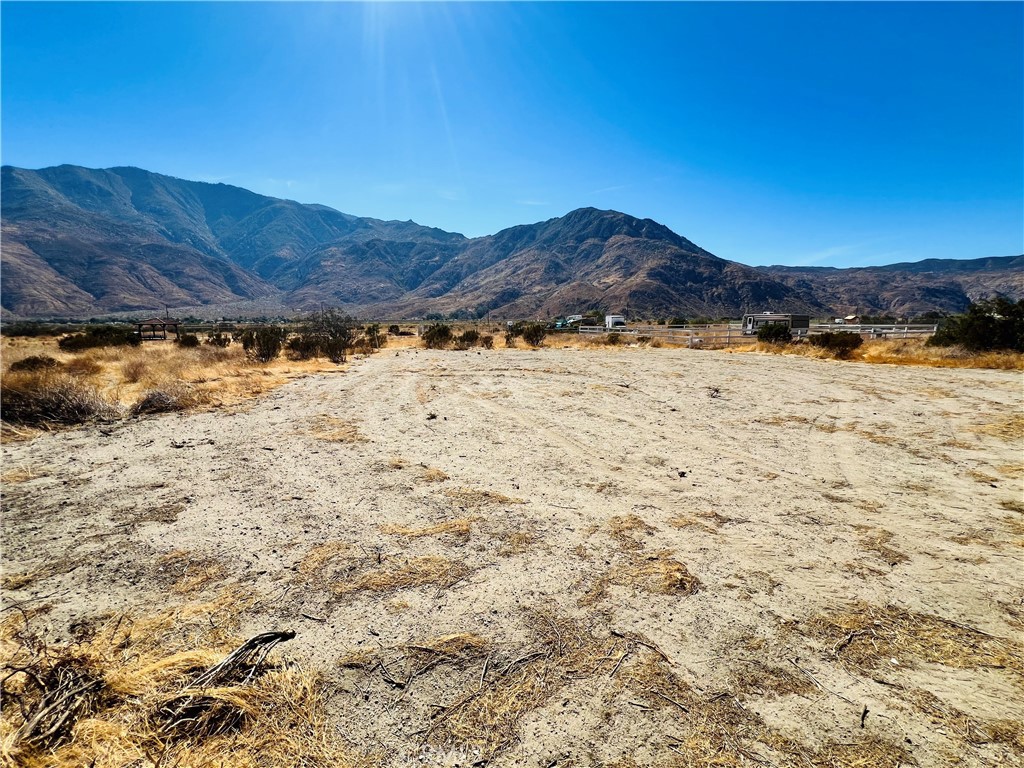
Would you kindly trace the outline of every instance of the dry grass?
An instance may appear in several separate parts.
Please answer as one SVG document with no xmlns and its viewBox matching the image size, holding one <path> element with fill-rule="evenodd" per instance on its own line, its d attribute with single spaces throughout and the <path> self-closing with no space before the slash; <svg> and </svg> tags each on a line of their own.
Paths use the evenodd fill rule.
<svg viewBox="0 0 1024 768">
<path fill-rule="evenodd" d="M 362 435 L 356 425 L 334 417 L 324 415 L 317 418 L 311 433 L 318 439 L 330 442 L 347 443 L 367 442 L 366 438 Z"/>
<path fill-rule="evenodd" d="M 862 547 L 874 553 L 891 567 L 909 561 L 909 557 L 902 552 L 890 546 L 889 542 L 893 539 L 893 534 L 889 531 L 882 529 L 872 529 L 867 526 L 855 526 L 869 533 L 861 539 Z"/>
<path fill-rule="evenodd" d="M 0 484 L 7 485 L 18 484 L 32 480 L 48 476 L 51 470 L 43 466 L 35 464 L 27 464 L 20 466 L 11 468 L 4 471 L 0 476 Z"/>
<path fill-rule="evenodd" d="M 222 660 L 239 643 L 234 634 L 246 602 L 230 592 L 215 600 L 141 618 L 117 616 L 98 622 L 80 624 L 75 641 L 49 644 L 36 635 L 22 614 L 10 615 L 0 628 L 0 659 L 6 668 L 26 670 L 7 676 L 4 682 L 4 717 L 0 724 L 0 754 L 5 764 L 34 768 L 122 768 L 127 765 L 216 766 L 223 768 L 253 768 L 288 765 L 328 768 L 356 765 L 327 726 L 323 685 L 314 677 L 273 660 L 256 661 L 251 676 L 223 674 L 215 687 L 200 690 L 190 687 L 200 674 Z M 191 718 L 170 723 L 167 716 L 188 701 Z"/>
<path fill-rule="evenodd" d="M 80 423 L 91 418 L 115 418 L 135 407 L 137 413 L 238 405 L 296 378 L 321 371 L 337 371 L 339 367 L 326 361 L 290 361 L 283 358 L 261 365 L 250 364 L 239 345 L 223 349 L 205 345 L 195 348 L 182 348 L 170 342 L 149 342 L 137 347 L 112 347 L 91 349 L 80 353 L 68 353 L 60 350 L 53 339 L 12 339 L 5 337 L 0 342 L 5 363 L 36 355 L 47 355 L 59 362 L 59 367 L 44 371 L 13 373 L 7 370 L 3 373 L 5 437 L 20 438 L 31 437 L 33 433 L 21 434 L 10 425 L 32 425 L 38 421 L 45 427 Z M 44 406 L 56 397 L 83 402 L 91 407 L 84 414 L 75 408 L 69 417 L 26 420 L 17 415 L 26 405 L 13 401 L 26 391 L 29 397 L 23 398 L 37 410 L 41 396 Z"/>
<path fill-rule="evenodd" d="M 212 584 L 223 580 L 227 572 L 222 564 L 213 559 L 181 550 L 177 550 L 160 557 L 155 564 L 155 577 L 158 582 L 170 583 L 172 592 L 179 595 L 192 595 L 201 591 Z"/>
<path fill-rule="evenodd" d="M 473 571 L 463 563 L 454 561 L 438 556 L 424 556 L 403 558 L 393 557 L 381 558 L 379 562 L 371 564 L 361 572 L 333 585 L 333 591 L 338 595 L 347 595 L 362 591 L 385 593 L 422 586 L 434 586 L 441 590 L 448 588 L 464 578 Z"/>
<path fill-rule="evenodd" d="M 1017 370 L 1024 370 L 1024 353 L 1004 352 L 971 352 L 959 347 L 926 347 L 924 339 L 865 340 L 845 361 L 873 364 L 890 364 L 945 368 L 963 368 Z M 754 352 L 800 356 L 815 359 L 834 359 L 832 353 L 825 349 L 806 344 L 775 345 L 760 343 L 728 348 L 727 353 Z"/>
<path fill-rule="evenodd" d="M 1024 438 L 1024 414 L 1017 413 L 1003 420 L 993 423 L 974 427 L 973 431 L 984 434 L 991 435 L 1006 441 L 1012 441 Z"/>
<path fill-rule="evenodd" d="M 496 660 L 485 668 L 478 685 L 460 694 L 437 714 L 427 733 L 429 739 L 441 745 L 478 748 L 486 763 L 518 739 L 520 724 L 527 715 L 541 707 L 573 680 L 610 670 L 628 643 L 619 637 L 597 637 L 592 627 L 547 613 L 537 613 L 532 622 L 536 640 L 534 645 L 506 661 Z"/>
<path fill-rule="evenodd" d="M 439 469 L 427 467 L 423 467 L 420 476 L 422 480 L 429 483 L 438 482 L 443 482 L 449 479 L 448 475 Z"/>
<path fill-rule="evenodd" d="M 476 507 L 494 505 L 525 504 L 524 500 L 490 491 L 467 488 L 445 489 L 444 493 L 462 507 Z"/>
<path fill-rule="evenodd" d="M 935 663 L 958 669 L 974 669 L 982 667 L 1007 668 L 1024 686 L 1024 648 L 1019 642 L 987 634 L 971 627 L 936 616 L 913 613 L 893 606 L 881 607 L 859 603 L 850 609 L 812 618 L 806 624 L 809 631 L 823 642 L 839 660 L 857 669 L 868 671 L 887 665 L 894 659 L 901 665 L 908 667 L 919 661 Z"/>
<path fill-rule="evenodd" d="M 449 535 L 464 543 L 470 539 L 472 524 L 480 517 L 470 516 L 443 521 L 429 526 L 419 528 L 402 526 L 397 524 L 385 524 L 378 527 L 381 532 L 388 535 L 395 535 L 412 538 Z"/>
</svg>

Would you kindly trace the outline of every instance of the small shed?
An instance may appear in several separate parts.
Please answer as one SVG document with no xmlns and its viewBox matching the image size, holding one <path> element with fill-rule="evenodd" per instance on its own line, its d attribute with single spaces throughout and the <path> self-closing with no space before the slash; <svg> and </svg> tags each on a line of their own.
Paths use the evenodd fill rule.
<svg viewBox="0 0 1024 768">
<path fill-rule="evenodd" d="M 141 340 L 167 340 L 169 330 L 177 337 L 179 334 L 180 321 L 173 318 L 153 318 L 147 320 L 135 323 L 136 329 L 136 333 Z"/>
</svg>

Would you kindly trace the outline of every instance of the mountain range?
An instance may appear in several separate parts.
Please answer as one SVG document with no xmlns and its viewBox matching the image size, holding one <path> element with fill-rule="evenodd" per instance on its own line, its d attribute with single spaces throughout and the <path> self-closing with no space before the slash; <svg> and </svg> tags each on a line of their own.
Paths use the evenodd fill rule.
<svg viewBox="0 0 1024 768">
<path fill-rule="evenodd" d="M 974 300 L 995 295 L 1024 299 L 1024 256 L 963 260 L 934 260 L 870 268 L 752 267 L 719 258 L 659 223 L 614 211 L 581 208 L 556 219 L 513 227 L 475 239 L 414 223 L 353 216 L 327 207 L 268 197 L 234 186 L 183 180 L 130 167 L 95 169 L 66 165 L 36 170 L 2 167 L 0 305 L 6 317 L 69 317 L 175 308 L 226 314 L 239 307 L 258 306 L 288 313 L 328 305 L 367 319 L 410 319 L 436 313 L 456 317 L 546 317 L 595 309 L 635 316 L 733 316 L 766 309 L 816 314 L 958 312 Z"/>
</svg>

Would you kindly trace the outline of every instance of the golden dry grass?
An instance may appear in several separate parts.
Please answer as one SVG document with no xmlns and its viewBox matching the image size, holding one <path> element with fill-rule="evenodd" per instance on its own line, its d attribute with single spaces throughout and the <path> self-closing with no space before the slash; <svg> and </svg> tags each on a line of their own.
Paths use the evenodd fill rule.
<svg viewBox="0 0 1024 768">
<path fill-rule="evenodd" d="M 366 442 L 366 438 L 361 433 L 356 425 L 335 417 L 324 415 L 316 418 L 312 431 L 313 436 L 318 439 L 330 442 L 347 443 L 353 443 Z"/>
<path fill-rule="evenodd" d="M 387 557 L 378 562 L 365 563 L 362 571 L 334 584 L 332 588 L 336 595 L 347 595 L 362 591 L 385 593 L 422 586 L 434 586 L 441 590 L 448 588 L 464 578 L 472 572 L 466 564 L 438 556 L 424 556 L 420 557 Z"/>
<path fill-rule="evenodd" d="M 926 347 L 924 339 L 865 340 L 845 361 L 873 364 L 889 364 L 944 368 L 966 368 L 1012 370 L 1024 370 L 1024 353 L 1006 352 L 971 352 L 959 347 Z M 828 350 L 808 344 L 775 345 L 759 343 L 728 348 L 729 353 L 754 352 L 799 356 L 815 359 L 833 359 L 833 355 Z"/>
<path fill-rule="evenodd" d="M 296 378 L 318 372 L 337 371 L 340 367 L 325 360 L 293 361 L 281 358 L 266 364 L 256 364 L 249 362 L 238 344 L 225 349 L 204 345 L 197 348 L 182 348 L 170 342 L 147 342 L 138 347 L 111 347 L 91 349 L 78 353 L 66 353 L 57 346 L 56 340 L 47 338 L 15 339 L 4 337 L 0 342 L 5 369 L 3 383 L 14 382 L 20 374 L 11 374 L 6 370 L 12 362 L 34 355 L 47 355 L 62 363 L 57 374 L 96 392 L 97 397 L 115 411 L 126 413 L 152 393 L 167 394 L 179 409 L 236 406 Z M 15 428 L 4 424 L 5 438 L 21 439 L 32 436 L 35 431 Z"/>
<path fill-rule="evenodd" d="M 18 484 L 39 478 L 45 477 L 50 474 L 50 470 L 44 466 L 36 464 L 25 464 L 25 465 L 9 468 L 3 471 L 0 475 L 0 484 L 7 485 Z"/>
<path fill-rule="evenodd" d="M 881 607 L 859 603 L 849 609 L 811 618 L 806 624 L 812 635 L 820 639 L 840 661 L 860 670 L 868 671 L 890 663 L 894 658 L 900 665 L 907 666 L 923 661 L 960 669 L 974 669 L 982 667 L 997 667 L 1007 669 L 1024 685 L 1024 648 L 1019 641 L 993 636 L 968 626 L 936 616 L 913 613 L 894 606 Z"/>
<path fill-rule="evenodd" d="M 974 427 L 973 431 L 983 434 L 991 435 L 1006 441 L 1012 441 L 1021 439 L 1024 435 L 1024 414 L 1017 413 L 999 421 L 992 423 Z"/>
<path fill-rule="evenodd" d="M 178 595 L 192 595 L 201 591 L 213 583 L 222 581 L 227 574 L 225 567 L 220 563 L 210 558 L 181 550 L 177 550 L 160 557 L 155 566 L 157 580 L 163 582 L 170 582 L 171 590 Z"/>
<path fill-rule="evenodd" d="M 427 467 L 423 467 L 419 477 L 424 481 L 430 483 L 439 482 L 443 482 L 449 479 L 448 475 L 439 469 Z"/>
<path fill-rule="evenodd" d="M 60 724 L 46 736 L 40 727 L 30 728 L 18 707 L 6 705 L 0 727 L 0 755 L 4 764 L 33 768 L 122 768 L 129 765 L 219 766 L 223 768 L 258 768 L 283 765 L 300 765 L 318 768 L 353 766 L 359 762 L 346 753 L 328 726 L 323 684 L 292 665 L 283 667 L 273 659 L 258 666 L 251 679 L 234 679 L 200 691 L 188 687 L 199 673 L 222 660 L 240 642 L 236 636 L 239 617 L 251 603 L 237 593 L 226 592 L 214 600 L 137 618 L 121 615 L 80 627 L 77 637 L 68 643 L 45 643 L 22 614 L 9 614 L 0 627 L 0 661 L 8 668 L 28 669 L 35 677 L 22 673 L 8 676 L 4 683 L 5 700 L 18 699 L 30 714 L 41 711 L 41 693 L 33 678 L 46 686 L 61 678 L 78 682 L 88 689 L 67 697 L 54 712 L 68 714 L 62 723 L 54 716 L 41 722 Z M 196 703 L 195 720 L 180 721 L 171 729 L 166 719 L 167 708 L 189 695 Z"/>
</svg>

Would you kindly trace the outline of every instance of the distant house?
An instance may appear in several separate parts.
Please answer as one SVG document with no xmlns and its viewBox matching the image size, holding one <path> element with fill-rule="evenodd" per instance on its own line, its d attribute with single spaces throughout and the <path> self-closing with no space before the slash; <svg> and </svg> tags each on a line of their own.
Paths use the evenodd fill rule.
<svg viewBox="0 0 1024 768">
<path fill-rule="evenodd" d="M 754 314 L 744 314 L 742 324 L 744 335 L 755 335 L 761 327 L 771 324 L 779 324 L 784 325 L 790 329 L 792 333 L 802 336 L 807 334 L 810 324 L 810 315 L 763 312 Z"/>
<path fill-rule="evenodd" d="M 173 318 L 153 318 L 148 320 L 135 323 L 136 329 L 136 333 L 141 340 L 167 340 L 169 330 L 177 337 L 179 333 L 180 321 Z"/>
<path fill-rule="evenodd" d="M 856 315 L 849 315 L 843 318 L 844 324 L 851 324 L 855 325 L 860 324 L 860 316 Z"/>
</svg>

